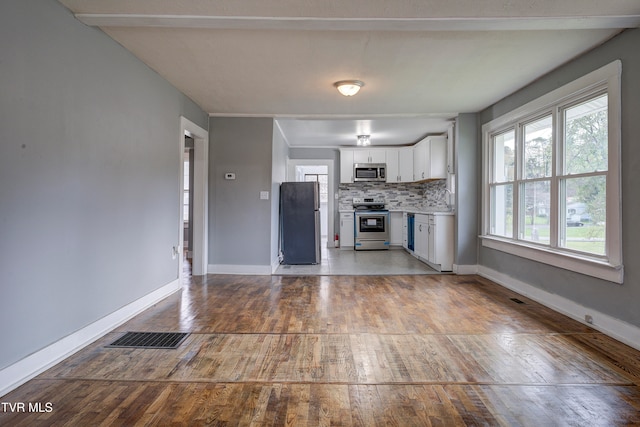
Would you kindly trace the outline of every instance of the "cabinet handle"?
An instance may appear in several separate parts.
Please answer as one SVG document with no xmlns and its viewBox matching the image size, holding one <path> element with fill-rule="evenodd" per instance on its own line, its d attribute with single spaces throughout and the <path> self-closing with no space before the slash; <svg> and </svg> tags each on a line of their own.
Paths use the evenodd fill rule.
<svg viewBox="0 0 640 427">
<path fill-rule="evenodd" d="M 422 226 L 423 225 L 419 224 L 419 229 L 420 233 L 422 230 Z"/>
<path fill-rule="evenodd" d="M 422 172 L 422 177 L 424 180 L 424 172 Z"/>
</svg>

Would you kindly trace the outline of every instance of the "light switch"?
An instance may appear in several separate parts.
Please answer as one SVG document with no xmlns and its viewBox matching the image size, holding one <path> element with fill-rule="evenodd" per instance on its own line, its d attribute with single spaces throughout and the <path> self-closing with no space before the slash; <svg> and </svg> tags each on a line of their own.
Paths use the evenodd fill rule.
<svg viewBox="0 0 640 427">
<path fill-rule="evenodd" d="M 269 192 L 267 191 L 261 191 L 260 194 L 260 199 L 263 200 L 268 200 L 269 198 Z"/>
</svg>

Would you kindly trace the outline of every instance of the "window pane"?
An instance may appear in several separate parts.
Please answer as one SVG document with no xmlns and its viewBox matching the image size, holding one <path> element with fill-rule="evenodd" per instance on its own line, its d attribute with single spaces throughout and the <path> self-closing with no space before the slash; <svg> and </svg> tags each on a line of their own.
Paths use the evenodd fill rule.
<svg viewBox="0 0 640 427">
<path fill-rule="evenodd" d="M 527 182 L 522 185 L 520 195 L 520 208 L 519 213 L 520 219 L 519 223 L 520 233 L 520 239 L 547 244 L 549 244 L 550 238 L 550 223 L 549 219 L 550 207 L 550 181 Z"/>
<path fill-rule="evenodd" d="M 525 125 L 524 130 L 524 178 L 527 179 L 547 177 L 551 177 L 552 157 L 552 117 L 548 116 L 540 120 Z"/>
<path fill-rule="evenodd" d="M 605 226 L 606 222 L 606 176 L 590 176 L 592 177 L 573 178 L 562 180 L 564 196 L 561 201 L 564 217 L 561 221 L 561 246 L 571 249 L 605 256 L 606 240 Z"/>
<path fill-rule="evenodd" d="M 515 131 L 512 130 L 501 134 L 493 136 L 493 162 L 494 168 L 493 172 L 494 182 L 500 182 L 513 181 L 514 177 L 515 155 Z"/>
<path fill-rule="evenodd" d="M 564 168 L 565 174 L 577 174 L 608 170 L 608 113 L 607 109 L 608 103 L 607 95 L 603 95 L 565 110 L 564 115 L 565 160 Z"/>
<path fill-rule="evenodd" d="M 506 237 L 513 237 L 513 184 L 507 184 L 505 185 L 496 185 L 491 187 L 490 201 L 491 203 L 491 218 L 490 220 L 491 234 Z"/>
</svg>

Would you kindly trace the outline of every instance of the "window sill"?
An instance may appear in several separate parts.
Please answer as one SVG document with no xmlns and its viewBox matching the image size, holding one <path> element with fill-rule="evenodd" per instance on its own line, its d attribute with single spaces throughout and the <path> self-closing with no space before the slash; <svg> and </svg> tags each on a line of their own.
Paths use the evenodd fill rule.
<svg viewBox="0 0 640 427">
<path fill-rule="evenodd" d="M 528 259 L 601 279 L 620 284 L 623 283 L 624 275 L 623 265 L 614 265 L 604 261 L 566 252 L 510 240 L 492 236 L 479 236 L 482 241 L 482 246 L 511 254 Z"/>
</svg>

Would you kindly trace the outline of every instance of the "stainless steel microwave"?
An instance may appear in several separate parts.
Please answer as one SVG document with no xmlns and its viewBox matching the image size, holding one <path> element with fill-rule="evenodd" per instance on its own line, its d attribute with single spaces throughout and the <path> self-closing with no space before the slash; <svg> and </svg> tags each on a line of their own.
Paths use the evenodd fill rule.
<svg viewBox="0 0 640 427">
<path fill-rule="evenodd" d="M 378 182 L 386 182 L 386 164 L 382 163 L 359 163 L 354 165 L 354 182 L 365 182 L 369 181 Z"/>
</svg>

